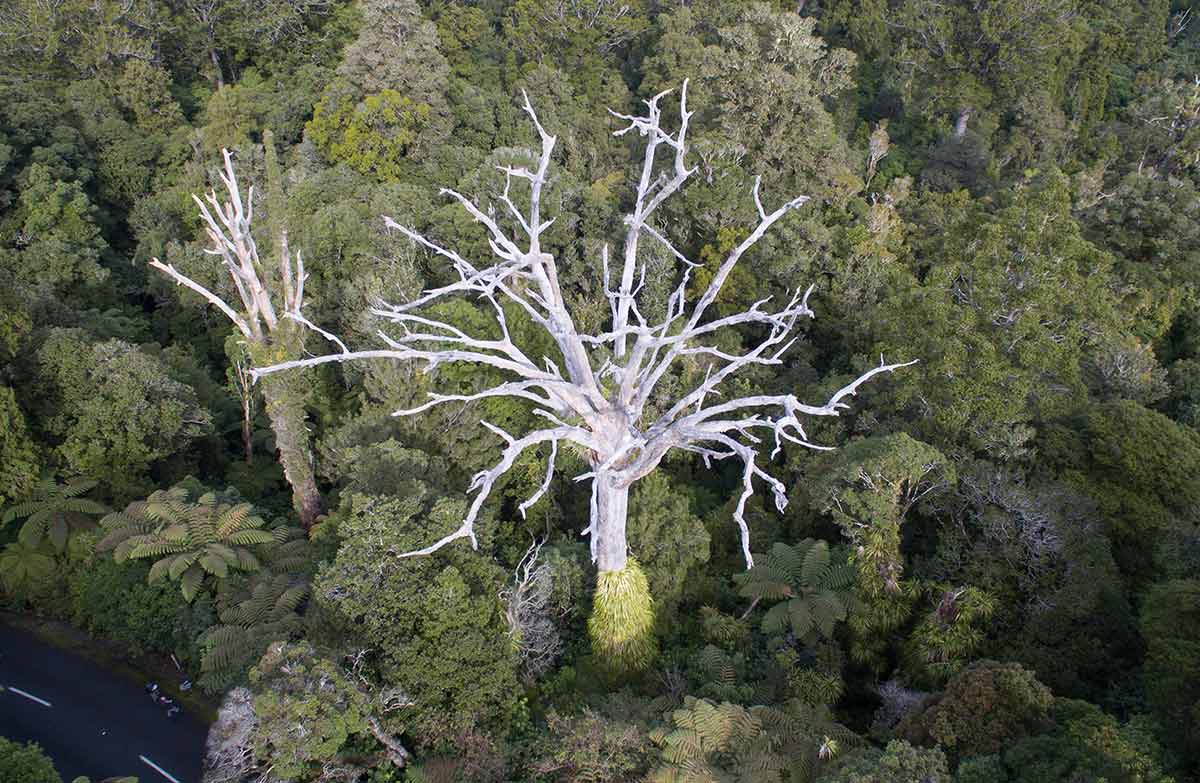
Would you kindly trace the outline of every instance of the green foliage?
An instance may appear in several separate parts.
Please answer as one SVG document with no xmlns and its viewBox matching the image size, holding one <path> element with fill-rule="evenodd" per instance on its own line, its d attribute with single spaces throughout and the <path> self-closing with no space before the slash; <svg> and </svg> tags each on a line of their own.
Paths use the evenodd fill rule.
<svg viewBox="0 0 1200 783">
<path fill-rule="evenodd" d="M 13 391 L 9 387 L 0 385 L 0 507 L 26 495 L 33 489 L 41 467 L 41 461 L 36 442 L 31 437 L 25 417 L 18 405 Z"/>
<path fill-rule="evenodd" d="M 759 557 L 751 571 L 734 576 L 740 587 L 739 594 L 755 601 L 780 601 L 769 608 L 762 617 L 761 626 L 764 633 L 777 634 L 789 631 L 806 644 L 813 644 L 819 639 L 830 639 L 833 635 L 835 623 L 846 619 L 854 580 L 854 569 L 846 563 L 832 559 L 827 542 L 806 539 L 793 546 L 777 542 L 765 557 Z"/>
<path fill-rule="evenodd" d="M 70 534 L 95 526 L 95 517 L 108 513 L 108 507 L 101 503 L 82 496 L 93 490 L 98 483 L 93 480 L 78 478 L 69 480 L 63 485 L 51 478 L 43 478 L 32 490 L 29 499 L 8 507 L 0 521 L 0 525 L 6 525 L 18 519 L 25 519 L 18 536 L 20 543 L 30 549 L 37 549 L 45 540 L 60 554 L 65 551 Z"/>
<path fill-rule="evenodd" d="M 739 653 L 730 654 L 713 645 L 707 645 L 694 656 L 689 669 L 690 678 L 696 686 L 695 695 L 718 702 L 748 703 L 754 698 L 754 688 L 745 683 L 746 667 L 745 656 Z"/>
<path fill-rule="evenodd" d="M 896 729 L 897 735 L 914 743 L 925 745 L 937 743 L 954 759 L 997 752 L 1025 736 L 1045 728 L 1048 724 L 1048 712 L 1053 700 L 1050 691 L 1036 679 L 1032 673 L 1015 664 L 980 661 L 968 667 L 952 678 L 943 691 L 928 702 L 921 711 L 904 719 Z"/>
<path fill-rule="evenodd" d="M 948 783 L 952 780 L 945 755 L 939 748 L 927 749 L 913 746 L 902 740 L 893 740 L 882 750 L 873 748 L 846 755 L 844 759 L 834 765 L 820 780 L 829 783 L 909 783 L 914 780 L 923 783 Z"/>
<path fill-rule="evenodd" d="M 211 610 L 198 601 L 190 607 L 178 590 L 165 582 L 148 583 L 149 563 L 117 563 L 112 558 L 96 553 L 97 532 L 90 531 L 66 563 L 63 576 L 67 597 L 67 617 L 75 624 L 100 637 L 114 640 L 128 647 L 134 654 L 157 653 L 175 653 L 185 660 L 194 660 L 194 628 L 211 621 Z"/>
<path fill-rule="evenodd" d="M 631 783 L 640 780 L 648 765 L 649 744 L 644 732 L 636 725 L 625 721 L 612 719 L 588 710 L 577 716 L 566 717 L 553 712 L 547 715 L 547 733 L 537 749 L 538 755 L 530 768 L 544 780 L 556 783 Z"/>
<path fill-rule="evenodd" d="M 1023 739 L 995 754 L 965 759 L 959 766 L 956 779 L 964 783 L 1064 783 L 1081 780 L 1094 780 L 1112 783 L 1172 783 L 1176 779 L 1166 774 L 1164 762 L 1166 756 L 1143 720 L 1135 718 L 1125 725 L 1086 702 L 1059 699 L 1055 703 L 1050 713 L 1056 725 L 1047 733 Z"/>
<path fill-rule="evenodd" d="M 707 641 L 729 651 L 739 649 L 749 641 L 750 630 L 746 622 L 738 618 L 723 613 L 711 606 L 704 606 L 700 609 L 703 638 Z"/>
<path fill-rule="evenodd" d="M 371 714 L 370 697 L 360 689 L 353 675 L 335 662 L 323 656 L 309 644 L 289 644 L 280 642 L 271 646 L 251 673 L 250 679 L 255 688 L 254 711 L 257 723 L 254 729 L 254 746 L 259 759 L 284 777 L 293 778 L 308 774 L 310 767 L 332 760 L 354 735 L 366 732 Z M 297 725 L 303 726 L 303 732 L 294 731 Z"/>
<path fill-rule="evenodd" d="M 960 783 L 1164 783 L 1197 775 L 1195 582 L 1200 576 L 1200 164 L 1200 29 L 1187 2 L 1112 0 L 724 2 L 720 0 L 222 0 L 178 3 L 9 0 L 0 12 L 0 585 L 8 605 L 59 618 L 139 652 L 174 653 L 211 692 L 239 684 L 273 642 L 287 643 L 256 677 L 266 719 L 257 750 L 292 780 L 631 781 L 636 779 L 801 780 L 845 756 L 828 780 L 945 780 L 956 763 Z M 767 210 L 797 194 L 812 198 L 741 261 L 713 306 L 714 317 L 786 301 L 797 287 L 815 284 L 801 341 L 720 391 L 721 399 L 791 392 L 817 406 L 843 377 L 885 358 L 920 362 L 860 391 L 852 408 L 804 423 L 815 443 L 846 444 L 825 455 L 787 447 L 773 458 L 793 502 L 781 517 L 754 500 L 746 509 L 759 566 L 732 581 L 740 553 L 726 520 L 738 470 L 699 471 L 695 455 L 680 454 L 632 487 L 627 528 L 641 571 L 589 601 L 587 556 L 576 535 L 589 501 L 576 483 L 557 479 L 524 519 L 516 509 L 544 477 L 544 449 L 514 464 L 479 523 L 480 548 L 398 560 L 461 522 L 460 487 L 495 458 L 496 437 L 468 424 L 481 418 L 518 433 L 538 420 L 523 399 L 447 405 L 413 419 L 387 416 L 425 401 L 427 391 L 472 395 L 504 377 L 458 362 L 429 373 L 389 361 L 262 378 L 247 462 L 237 399 L 222 386 L 232 354 L 262 365 L 326 348 L 289 324 L 271 344 L 241 347 L 212 309 L 162 306 L 186 293 L 144 267 L 156 255 L 235 303 L 239 294 L 203 253 L 192 193 L 208 189 L 220 147 L 232 147 L 257 217 L 266 279 L 273 275 L 278 231 L 304 252 L 308 319 L 357 348 L 379 340 L 363 302 L 403 302 L 457 278 L 445 260 L 384 230 L 385 213 L 478 264 L 492 256 L 487 230 L 437 193 L 453 187 L 513 231 L 496 166 L 529 167 L 537 144 L 520 109 L 524 89 L 558 146 L 543 198 L 541 249 L 555 255 L 572 318 L 588 333 L 611 325 L 597 258 L 620 235 L 636 133 L 614 138 L 615 118 L 688 79 L 690 183 L 656 214 L 679 254 L 643 240 L 640 312 L 656 321 L 690 258 L 689 302 L 755 220 L 754 177 Z M 255 522 L 242 544 L 145 518 L 129 529 L 158 553 L 120 562 L 97 550 L 90 497 L 120 508 L 193 474 L 210 487 L 237 486 L 263 519 L 287 511 L 286 478 L 337 505 L 310 533 Z M 500 598 L 531 535 L 545 540 L 558 669 L 522 691 L 518 647 Z M 911 741 L 857 754 L 847 736 L 773 722 L 789 701 L 835 706 L 864 729 L 872 678 L 893 683 L 874 732 L 893 724 L 922 688 L 946 688 L 900 730 Z M 684 707 L 683 724 L 711 710 L 680 704 L 686 694 L 761 730 L 717 729 L 702 753 L 647 738 L 663 709 Z M 527 356 L 563 366 L 550 338 L 518 308 L 507 308 L 508 329 Z M 488 302 L 460 302 L 436 313 L 484 340 L 499 336 Z M 692 355 L 662 382 L 653 409 L 703 378 L 706 360 Z M 603 664 L 635 658 L 636 689 L 601 701 Z M 591 622 L 632 634 L 617 655 L 587 654 Z M 853 576 L 850 590 L 804 575 L 812 553 Z M 736 356 L 762 339 L 762 324 L 723 333 L 716 348 Z M 403 738 L 416 758 L 402 771 L 380 738 Z M 586 471 L 587 453 L 559 452 L 564 477 Z M 243 501 L 220 494 L 210 524 Z M 982 655 L 1021 664 L 1023 673 L 972 661 Z M 415 702 L 381 713 L 384 695 Z M 311 720 L 315 741 L 287 733 Z M 1030 673 L 1061 697 L 1051 706 Z M 684 728 L 668 715 L 660 739 Z"/>
<path fill-rule="evenodd" d="M 166 366 L 156 357 L 118 339 L 91 344 L 79 330 L 53 330 L 38 350 L 37 359 L 45 396 L 37 402 L 44 410 L 43 426 L 55 437 L 59 457 L 72 472 L 93 477 L 111 489 L 114 495 L 127 497 L 146 487 L 149 468 L 211 431 L 211 414 L 201 407 L 192 388 L 174 379 Z"/>
<path fill-rule="evenodd" d="M 763 174 L 765 192 L 806 193 L 822 198 L 839 197 L 862 184 L 852 172 L 848 150 L 823 102 L 849 87 L 854 55 L 845 49 L 832 49 L 814 35 L 815 19 L 772 8 L 766 3 L 717 4 L 702 9 L 683 6 L 657 19 L 661 34 L 644 67 L 650 93 L 677 86 L 689 78 L 689 107 L 700 110 L 689 133 L 711 172 L 706 187 L 694 188 L 685 196 L 694 212 L 711 216 L 714 229 L 733 223 L 726 218 L 738 203 L 745 204 L 744 191 L 727 201 L 723 198 L 749 184 L 737 163 L 744 154 L 752 157 L 752 173 Z"/>
<path fill-rule="evenodd" d="M 1106 531 L 1113 546 L 1113 554 L 1123 571 L 1141 582 L 1153 574 L 1152 551 L 1158 537 L 1173 516 L 1188 513 L 1200 500 L 1200 434 L 1128 399 L 1100 404 L 1089 411 L 1078 435 L 1061 427 L 1049 432 L 1044 445 L 1046 461 L 1056 465 L 1094 499 L 1107 522 Z"/>
<path fill-rule="evenodd" d="M 914 683 L 924 686 L 942 685 L 965 666 L 984 642 L 985 636 L 983 625 L 993 616 L 996 604 L 994 597 L 987 592 L 971 586 L 956 588 L 937 586 L 931 592 L 937 604 L 920 622 L 906 641 L 904 651 L 906 669 Z"/>
<path fill-rule="evenodd" d="M 719 703 L 688 696 L 682 707 L 666 715 L 664 725 L 651 731 L 650 740 L 660 748 L 662 762 L 646 778 L 654 783 L 685 783 L 689 781 L 758 781 L 813 780 L 824 763 L 853 741 L 853 734 L 834 721 L 827 708 L 810 706 L 793 701 L 779 707 L 760 706 L 746 707 L 725 702 Z"/>
<path fill-rule="evenodd" d="M 955 469 L 938 450 L 903 433 L 866 438 L 849 443 L 831 455 L 810 491 L 819 508 L 831 515 L 853 547 L 850 559 L 856 571 L 855 589 L 859 599 L 848 621 L 853 634 L 852 654 L 857 660 L 883 666 L 882 654 L 890 635 L 907 620 L 916 596 L 915 586 L 902 581 L 904 561 L 901 551 L 901 525 L 914 504 L 943 489 L 954 481 Z"/>
<path fill-rule="evenodd" d="M 659 615 L 671 615 L 684 593 L 688 576 L 700 570 L 709 559 L 710 537 L 702 521 L 692 512 L 690 500 L 677 484 L 673 484 L 662 471 L 656 471 L 635 484 L 630 494 L 627 527 L 628 538 L 648 581 Z"/>
<path fill-rule="evenodd" d="M 1012 460 L 1028 454 L 1032 420 L 1063 412 L 1083 393 L 1082 363 L 1086 352 L 1119 340 L 1110 258 L 1086 240 L 1073 214 L 1069 182 L 1062 173 L 1052 172 L 1013 187 L 996 209 L 986 209 L 964 192 L 925 195 L 912 217 L 920 237 L 914 240 L 914 270 L 921 282 L 888 298 L 879 348 L 891 356 L 902 350 L 923 359 L 912 371 L 897 376 L 892 401 L 910 405 L 920 394 L 922 430 L 935 446 L 955 442 L 997 460 Z M 1077 292 L 1077 296 L 1061 297 L 1064 288 Z"/>
<path fill-rule="evenodd" d="M 903 433 L 857 440 L 837 450 L 823 469 L 811 492 L 823 511 L 829 513 L 855 548 L 852 560 L 859 576 L 858 587 L 868 599 L 897 590 L 903 569 L 899 530 L 905 515 L 921 499 L 953 482 L 955 469 L 938 450 Z"/>
<path fill-rule="evenodd" d="M 418 547 L 441 529 L 448 531 L 461 522 L 464 504 L 436 496 L 415 481 L 404 496 L 348 495 L 334 518 L 341 542 L 335 558 L 320 569 L 314 581 L 313 594 L 322 618 L 328 618 L 341 641 L 378 651 L 380 679 L 402 689 L 415 705 L 393 714 L 408 734 L 429 745 L 449 740 L 464 729 L 505 717 L 517 706 L 517 653 L 510 641 L 498 595 L 509 575 L 495 563 L 453 546 L 429 556 L 397 559 L 394 554 Z"/>
<path fill-rule="evenodd" d="M 15 278 L 46 289 L 62 289 L 78 284 L 99 284 L 110 274 L 101 264 L 101 257 L 107 248 L 98 226 L 99 218 L 87 194 L 79 183 L 56 179 L 50 167 L 35 162 L 28 170 L 20 196 L 20 203 L 25 216 L 15 243 L 19 250 L 0 250 L 0 267 Z"/>
<path fill-rule="evenodd" d="M 97 546 L 100 551 L 112 551 L 117 563 L 130 559 L 154 559 L 147 580 L 154 582 L 165 577 L 179 582 L 185 600 L 192 601 L 210 576 L 221 581 L 234 572 L 250 572 L 260 569 L 263 548 L 290 540 L 295 534 L 285 526 L 267 530 L 265 520 L 252 514 L 253 506 L 213 492 L 198 495 L 183 485 L 158 491 L 145 500 L 132 502 L 122 511 L 107 515 L 100 523 L 106 534 Z"/>
<path fill-rule="evenodd" d="M 1200 769 L 1200 647 L 1200 580 L 1172 580 L 1156 584 L 1146 593 L 1141 612 L 1141 629 L 1147 647 L 1144 673 L 1147 701 L 1171 746 L 1191 769 Z"/>
<path fill-rule="evenodd" d="M 436 27 L 424 18 L 416 0 L 369 0 L 361 5 L 363 20 L 357 39 L 346 47 L 335 80 L 328 85 L 318 104 L 308 131 L 323 140 L 316 142 L 333 161 L 344 161 L 359 171 L 370 171 L 382 180 L 394 180 L 400 162 L 392 156 L 401 151 L 408 155 L 428 155 L 449 133 L 450 114 L 446 99 L 450 69 L 438 48 Z"/>
<path fill-rule="evenodd" d="M 26 597 L 44 590 L 57 570 L 57 566 L 53 553 L 48 544 L 37 547 L 30 547 L 19 541 L 7 545 L 0 554 L 0 582 L 9 596 Z"/>
<path fill-rule="evenodd" d="M 42 752 L 41 748 L 35 743 L 20 744 L 4 738 L 0 736 L 0 777 L 8 783 L 63 783 L 55 769 L 52 760 Z"/>
<path fill-rule="evenodd" d="M 333 106 L 330 96 L 315 107 L 313 119 L 307 127 L 309 136 L 326 157 L 333 163 L 344 163 L 360 173 L 373 176 L 382 181 L 398 181 L 404 172 L 404 159 L 429 121 L 430 107 L 426 104 L 414 104 L 409 98 L 389 89 L 367 97 L 356 106 L 347 100 Z"/>
<path fill-rule="evenodd" d="M 220 595 L 220 601 L 224 606 L 218 614 L 219 622 L 206 630 L 198 640 L 202 653 L 200 684 L 211 692 L 222 692 L 240 680 L 271 642 L 292 639 L 302 630 L 302 619 L 299 611 L 309 595 L 308 585 L 302 578 L 289 574 L 264 571 L 247 578 L 244 588 Z"/>
<path fill-rule="evenodd" d="M 588 631 L 593 651 L 601 665 L 615 673 L 639 672 L 648 668 L 657 656 L 658 648 L 653 629 L 655 612 L 654 603 L 646 576 L 635 558 L 629 557 L 623 571 L 602 571 L 598 573 L 592 611 L 588 621 Z"/>
</svg>

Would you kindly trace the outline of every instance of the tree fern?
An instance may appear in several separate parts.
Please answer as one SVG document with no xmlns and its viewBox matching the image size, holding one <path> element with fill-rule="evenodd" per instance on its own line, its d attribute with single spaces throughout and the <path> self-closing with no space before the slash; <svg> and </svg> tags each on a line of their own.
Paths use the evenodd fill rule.
<svg viewBox="0 0 1200 783">
<path fill-rule="evenodd" d="M 262 571 L 253 575 L 238 589 L 222 597 L 219 623 L 204 633 L 200 640 L 203 649 L 201 682 L 208 690 L 222 691 L 245 674 L 270 643 L 291 639 L 299 633 L 302 623 L 299 610 L 308 596 L 308 585 L 302 576 Z"/>
<path fill-rule="evenodd" d="M 755 605 L 762 601 L 780 601 L 766 611 L 760 624 L 764 632 L 778 634 L 789 631 L 807 644 L 815 643 L 819 638 L 832 638 L 836 623 L 846 619 L 850 603 L 854 572 L 850 566 L 833 558 L 826 542 L 806 539 L 793 546 L 779 543 L 749 571 L 734 578 L 740 583 L 740 595 L 754 599 Z"/>
<path fill-rule="evenodd" d="M 815 779 L 822 765 L 831 758 L 835 748 L 857 744 L 857 736 L 835 721 L 827 707 L 815 707 L 792 701 L 780 706 L 744 706 L 687 697 L 682 707 L 671 712 L 662 725 L 652 730 L 648 736 L 660 750 L 662 762 L 646 779 L 652 783 L 695 783 L 699 781 L 717 781 L 721 783 L 807 783 Z"/>
<path fill-rule="evenodd" d="M 154 559 L 148 579 L 154 581 L 165 577 L 178 582 L 186 599 L 192 601 L 208 579 L 225 580 L 234 572 L 252 572 L 260 569 L 264 556 L 282 540 L 290 542 L 295 534 L 264 529 L 266 523 L 248 503 L 236 503 L 210 491 L 194 499 L 185 487 L 175 487 L 168 490 L 155 492 L 145 500 L 131 503 L 123 511 L 110 514 L 100 522 L 106 533 L 97 546 L 99 551 L 112 551 L 117 562 L 127 559 Z"/>
<path fill-rule="evenodd" d="M 693 659 L 691 670 L 693 681 L 698 681 L 698 695 L 720 702 L 732 702 L 739 703 L 748 702 L 752 697 L 754 688 L 742 681 L 745 664 L 743 655 L 727 653 L 714 645 L 707 645 Z"/>
<path fill-rule="evenodd" d="M 97 481 L 81 478 L 72 479 L 61 484 L 50 478 L 43 478 L 35 487 L 30 499 L 10 506 L 0 520 L 0 524 L 5 525 L 19 519 L 26 519 L 17 537 L 28 550 L 36 550 L 44 540 L 49 541 L 56 553 L 65 552 L 68 539 L 72 533 L 95 525 L 95 518 L 108 512 L 108 507 L 84 496 L 96 486 Z"/>
<path fill-rule="evenodd" d="M 26 596 L 47 582 L 56 571 L 56 560 L 46 546 L 35 548 L 27 546 L 21 540 L 8 545 L 0 554 L 0 583 L 8 594 L 15 596 Z"/>
</svg>

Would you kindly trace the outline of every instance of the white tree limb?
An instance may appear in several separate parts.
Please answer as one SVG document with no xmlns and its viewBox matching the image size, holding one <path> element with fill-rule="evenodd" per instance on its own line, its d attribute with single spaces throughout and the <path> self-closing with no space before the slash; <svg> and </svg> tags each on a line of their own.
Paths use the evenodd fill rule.
<svg viewBox="0 0 1200 783">
<path fill-rule="evenodd" d="M 149 265 L 164 272 L 179 284 L 191 289 L 220 310 L 249 341 L 260 342 L 279 327 L 277 312 L 251 230 L 253 211 L 253 186 L 248 190 L 247 199 L 243 200 L 230 152 L 223 149 L 224 169 L 219 176 L 225 187 L 225 201 L 219 200 L 216 191 L 210 191 L 203 200 L 193 195 L 211 245 L 204 253 L 220 258 L 241 300 L 241 308 L 235 307 L 207 288 L 155 257 Z M 300 316 L 306 275 L 301 254 L 290 252 L 286 232 L 281 232 L 279 253 L 279 295 L 282 312 L 337 344 L 341 342 Z"/>
<path fill-rule="evenodd" d="M 599 519 L 603 507 L 624 515 L 629 486 L 655 469 L 668 451 L 677 448 L 696 453 L 705 463 L 737 457 L 742 463 L 742 489 L 733 514 L 748 567 L 753 564 L 745 507 L 757 480 L 767 483 L 780 510 L 787 504 L 785 486 L 757 463 L 758 447 L 770 436 L 774 441 L 773 457 L 787 443 L 810 449 L 830 448 L 813 442 L 804 429 L 803 416 L 837 416 L 865 381 L 913 363 L 881 363 L 834 392 L 823 405 L 805 404 L 794 394 L 762 394 L 723 400 L 726 382 L 748 367 L 780 364 L 797 338 L 797 322 L 815 316 L 808 303 L 813 287 L 793 292 L 783 306 L 770 311 L 768 296 L 737 313 L 706 318 L 736 265 L 776 223 L 808 201 L 806 196 L 794 197 L 771 211 L 764 204 L 760 177 L 750 192 L 757 218 L 747 235 L 723 259 L 690 310 L 687 291 L 696 266 L 651 219 L 663 203 L 682 188 L 696 169 L 687 164 L 689 112 L 686 81 L 680 93 L 678 128 L 672 133 L 663 128 L 660 104 L 668 91 L 648 99 L 644 116 L 612 114 L 626 123 L 615 136 L 637 133 L 645 143 L 632 211 L 625 219 L 620 277 L 612 280 L 608 245 L 601 246 L 598 266 L 611 320 L 598 334 L 578 331 L 560 286 L 555 258 L 542 248 L 542 235 L 551 224 L 540 212 L 557 140 L 541 124 L 526 94 L 520 106 L 532 122 L 540 146 L 535 167 L 499 166 L 505 183 L 497 205 L 483 204 L 453 189 L 442 190 L 485 229 L 493 258 L 489 266 L 469 262 L 458 253 L 387 217 L 384 224 L 450 264 L 458 279 L 397 305 L 375 304 L 369 312 L 399 328 L 399 336 L 380 335 L 387 348 L 353 351 L 288 306 L 289 317 L 312 328 L 339 348 L 339 353 L 291 361 L 255 370 L 255 376 L 327 363 L 381 358 L 425 363 L 429 370 L 443 363 L 464 362 L 492 368 L 509 377 L 473 394 L 430 394 L 428 401 L 394 415 L 414 415 L 446 402 L 468 403 L 503 396 L 528 401 L 553 426 L 516 437 L 483 421 L 505 444 L 498 462 L 475 476 L 469 490 L 475 495 L 460 527 L 428 546 L 403 556 L 428 554 L 464 537 L 478 546 L 473 524 L 494 486 L 527 448 L 550 443 L 546 472 L 537 490 L 517 507 L 522 515 L 550 489 L 560 440 L 583 447 L 591 469 L 574 478 L 592 482 L 591 519 L 584 531 L 602 571 L 623 568 L 625 519 Z M 646 263 L 638 254 L 643 233 L 665 248 L 679 268 L 678 282 L 668 298 L 661 322 L 648 324 L 638 301 L 645 291 Z M 464 297 L 492 310 L 499 338 L 481 338 L 420 310 L 450 297 Z M 562 357 L 531 357 L 512 339 L 506 306 L 550 335 Z M 700 384 L 666 401 L 654 397 L 680 357 L 700 357 L 707 365 Z M 745 330 L 749 346 L 741 351 L 715 339 L 732 328 Z M 529 206 L 523 210 L 512 197 L 514 182 L 529 186 Z M 238 225 L 237 204 L 219 214 L 220 225 Z M 215 250 L 235 262 L 236 235 Z"/>
</svg>

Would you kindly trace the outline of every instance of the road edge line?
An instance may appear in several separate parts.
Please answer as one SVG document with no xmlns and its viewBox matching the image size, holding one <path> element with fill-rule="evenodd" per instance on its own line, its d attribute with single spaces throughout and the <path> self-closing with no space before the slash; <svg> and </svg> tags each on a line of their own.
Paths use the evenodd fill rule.
<svg viewBox="0 0 1200 783">
<path fill-rule="evenodd" d="M 44 700 L 18 688 L 11 686 L 7 686 L 7 690 L 13 692 L 30 700 L 40 704 L 48 708 L 52 708 L 53 705 L 48 701 Z"/>
<path fill-rule="evenodd" d="M 162 775 L 164 777 L 173 783 L 182 783 L 178 779 L 173 776 L 144 755 L 139 755 L 139 759 Z"/>
</svg>

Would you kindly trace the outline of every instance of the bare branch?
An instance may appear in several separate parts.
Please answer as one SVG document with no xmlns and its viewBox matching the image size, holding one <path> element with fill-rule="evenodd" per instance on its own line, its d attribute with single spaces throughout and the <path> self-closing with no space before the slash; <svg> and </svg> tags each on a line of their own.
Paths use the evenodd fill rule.
<svg viewBox="0 0 1200 783">
<path fill-rule="evenodd" d="M 520 454 L 530 447 L 545 442 L 556 442 L 564 439 L 571 440 L 587 447 L 594 443 L 589 432 L 576 427 L 562 427 L 536 431 L 517 440 L 499 428 L 486 422 L 480 422 L 486 427 L 501 436 L 507 443 L 500 460 L 490 469 L 476 474 L 468 490 L 477 493 L 462 523 L 458 529 L 425 548 L 400 554 L 399 558 L 430 554 L 450 543 L 463 538 L 470 539 L 473 548 L 478 549 L 478 542 L 474 532 L 474 523 L 483 504 L 489 495 L 496 481 L 510 469 Z"/>
<path fill-rule="evenodd" d="M 204 253 L 220 258 L 242 302 L 240 312 L 213 292 L 154 257 L 149 265 L 163 271 L 179 284 L 189 288 L 220 309 L 247 339 L 257 342 L 276 329 L 278 322 L 271 294 L 264 282 L 263 268 L 259 259 L 257 246 L 251 232 L 253 190 L 251 186 L 244 203 L 238 183 L 231 153 L 223 149 L 224 169 L 219 176 L 225 188 L 225 201 L 219 200 L 215 190 L 209 192 L 203 200 L 193 195 L 211 245 Z M 280 236 L 280 295 L 285 316 L 289 313 L 298 313 L 303 303 L 303 287 L 307 276 L 300 253 L 296 252 L 294 273 L 286 232 Z"/>
<path fill-rule="evenodd" d="M 637 188 L 634 210 L 625 220 L 627 231 L 624 252 L 624 261 L 618 297 L 618 307 L 612 330 L 617 334 L 613 349 L 617 359 L 623 358 L 626 352 L 626 341 L 622 330 L 626 327 L 633 298 L 631 293 L 636 269 L 640 235 L 648 219 L 661 203 L 680 188 L 695 171 L 695 167 L 688 169 L 685 163 L 687 130 L 692 113 L 687 110 L 687 83 L 685 79 L 680 93 L 680 126 L 674 137 L 662 130 L 659 103 L 670 91 L 663 91 L 646 102 L 648 111 L 645 117 L 629 116 L 610 111 L 614 116 L 629 122 L 628 126 L 613 133 L 618 137 L 635 130 L 647 139 L 641 174 Z M 673 172 L 669 179 L 665 175 L 652 181 L 658 146 L 665 143 L 674 150 Z"/>
<path fill-rule="evenodd" d="M 554 621 L 565 614 L 553 606 L 554 586 L 554 574 L 549 564 L 538 560 L 544 540 L 535 540 L 514 570 L 513 582 L 500 593 L 510 636 L 516 645 L 527 679 L 535 679 L 547 671 L 561 652 L 562 642 Z"/>
<path fill-rule="evenodd" d="M 547 491 L 552 480 L 554 471 L 558 445 L 558 441 L 551 441 L 551 452 L 547 460 L 547 468 L 543 482 L 535 492 L 527 500 L 520 504 L 519 508 L 522 518 L 526 518 L 527 509 L 533 506 Z"/>
<path fill-rule="evenodd" d="M 254 336 L 248 323 L 222 299 L 207 289 L 176 270 L 173 265 L 163 264 L 158 258 L 153 258 L 150 263 L 151 266 L 164 272 L 174 279 L 177 285 L 182 285 L 194 291 L 223 312 L 245 337 L 250 338 Z"/>
<path fill-rule="evenodd" d="M 545 382 L 539 381 L 505 383 L 474 394 L 460 395 L 446 395 L 429 393 L 430 400 L 422 405 L 409 409 L 397 410 L 391 414 L 396 417 L 406 417 L 420 413 L 442 404 L 450 402 L 470 402 L 497 397 L 510 397 L 527 399 L 537 404 L 552 407 L 557 407 L 555 399 L 538 395 L 529 390 L 545 387 Z"/>
<path fill-rule="evenodd" d="M 294 321 L 300 325 L 315 332 L 328 341 L 336 345 L 342 353 L 348 353 L 349 349 L 343 341 L 335 335 L 317 326 L 310 321 L 297 310 L 285 312 L 285 317 Z"/>
</svg>

